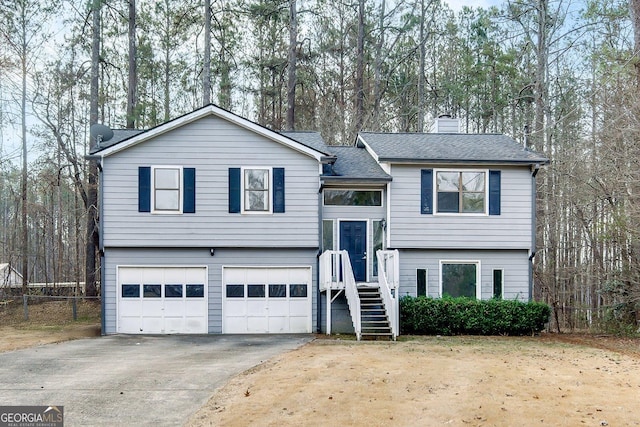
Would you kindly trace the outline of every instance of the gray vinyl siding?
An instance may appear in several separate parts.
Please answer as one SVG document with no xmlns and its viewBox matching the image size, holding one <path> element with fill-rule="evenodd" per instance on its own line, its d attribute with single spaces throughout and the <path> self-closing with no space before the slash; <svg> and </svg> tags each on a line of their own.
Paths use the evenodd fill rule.
<svg viewBox="0 0 640 427">
<path fill-rule="evenodd" d="M 319 168 L 317 160 L 217 117 L 208 116 L 115 154 L 104 159 L 103 187 L 103 234 L 105 247 L 231 247 L 318 247 L 318 206 Z M 162 165 L 196 168 L 196 213 L 177 215 L 138 213 L 138 167 Z M 285 213 L 269 214 L 228 214 L 228 168 L 257 167 L 285 167 Z"/>
<path fill-rule="evenodd" d="M 529 267 L 528 252 L 523 250 L 486 251 L 436 250 L 400 250 L 400 296 L 407 295 L 416 296 L 416 269 L 428 269 L 427 286 L 427 295 L 431 297 L 440 297 L 439 271 L 440 267 L 440 261 L 479 261 L 481 272 L 481 289 L 482 299 L 490 299 L 493 295 L 493 269 L 503 269 L 504 273 L 503 284 L 503 299 L 517 299 L 524 302 L 529 301 Z"/>
<path fill-rule="evenodd" d="M 493 216 L 485 215 L 478 216 L 450 214 L 421 214 L 420 207 L 421 169 L 439 167 L 412 165 L 392 165 L 393 180 L 391 184 L 391 211 L 388 225 L 391 238 L 390 247 L 395 248 L 464 249 L 530 249 L 532 245 L 532 181 L 530 171 L 525 167 L 498 168 L 494 167 L 470 168 L 474 170 L 501 169 L 501 214 Z M 447 166 L 442 168 L 461 170 L 465 168 L 451 166 Z"/>
<path fill-rule="evenodd" d="M 143 249 L 113 248 L 108 251 L 103 268 L 105 269 L 105 334 L 112 334 L 116 332 L 116 306 L 117 266 L 178 266 L 182 267 L 195 266 L 208 266 L 208 331 L 213 334 L 222 333 L 222 266 L 270 266 L 293 267 L 312 267 L 312 286 L 310 290 L 312 297 L 312 331 L 317 331 L 317 319 L 315 314 L 317 310 L 317 251 L 310 250 L 262 249 L 264 250 L 217 249 L 213 258 L 208 249 Z"/>
</svg>

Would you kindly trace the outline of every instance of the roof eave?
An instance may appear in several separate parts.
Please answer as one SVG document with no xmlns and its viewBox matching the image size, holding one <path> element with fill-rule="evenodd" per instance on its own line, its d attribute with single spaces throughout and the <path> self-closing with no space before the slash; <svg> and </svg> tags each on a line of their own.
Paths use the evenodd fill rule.
<svg viewBox="0 0 640 427">
<path fill-rule="evenodd" d="M 351 184 L 356 183 L 370 184 L 373 183 L 378 184 L 390 182 L 392 181 L 392 177 L 384 177 L 370 178 L 356 177 L 334 176 L 320 176 L 321 180 L 328 183 L 338 183 L 342 182 Z"/>
<path fill-rule="evenodd" d="M 332 155 L 329 153 L 323 152 L 302 143 L 228 111 L 211 104 L 209 105 L 140 133 L 111 146 L 97 151 L 91 154 L 98 154 L 103 157 L 106 157 L 148 140 L 152 138 L 163 134 L 200 119 L 209 115 L 213 115 L 256 133 L 316 159 L 321 162 L 323 157 Z"/>
<path fill-rule="evenodd" d="M 483 164 L 506 165 L 527 165 L 540 164 L 545 165 L 550 163 L 548 159 L 507 160 L 503 159 L 499 160 L 495 159 L 491 160 L 483 159 L 443 159 L 421 158 L 404 158 L 384 157 L 380 157 L 378 161 L 383 162 L 393 163 L 414 164 L 435 163 L 456 164 Z"/>
</svg>

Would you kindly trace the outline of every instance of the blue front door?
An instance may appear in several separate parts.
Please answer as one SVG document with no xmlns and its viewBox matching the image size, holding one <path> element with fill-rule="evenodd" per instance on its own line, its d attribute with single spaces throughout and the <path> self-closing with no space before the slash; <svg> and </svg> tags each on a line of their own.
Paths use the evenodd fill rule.
<svg viewBox="0 0 640 427">
<path fill-rule="evenodd" d="M 366 282 L 366 268 L 367 262 L 366 253 L 367 243 L 366 239 L 367 233 L 367 221 L 340 221 L 340 249 L 348 252 L 356 282 Z"/>
</svg>

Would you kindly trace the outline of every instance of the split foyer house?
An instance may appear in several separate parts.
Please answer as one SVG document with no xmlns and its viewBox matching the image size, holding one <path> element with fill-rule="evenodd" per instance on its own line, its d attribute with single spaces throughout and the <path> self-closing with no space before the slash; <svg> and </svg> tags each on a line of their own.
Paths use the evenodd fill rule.
<svg viewBox="0 0 640 427">
<path fill-rule="evenodd" d="M 218 107 L 210 105 L 146 131 L 116 131 L 114 139 L 101 143 L 89 156 L 98 161 L 100 171 L 103 333 L 270 333 L 353 332 L 360 336 L 398 334 L 398 297 L 405 295 L 461 296 L 528 300 L 532 293 L 531 261 L 535 253 L 535 175 L 548 160 L 523 148 L 506 135 L 459 134 L 456 119 L 436 119 L 435 134 L 360 133 L 352 146 L 327 146 L 317 132 L 275 132 Z"/>
</svg>

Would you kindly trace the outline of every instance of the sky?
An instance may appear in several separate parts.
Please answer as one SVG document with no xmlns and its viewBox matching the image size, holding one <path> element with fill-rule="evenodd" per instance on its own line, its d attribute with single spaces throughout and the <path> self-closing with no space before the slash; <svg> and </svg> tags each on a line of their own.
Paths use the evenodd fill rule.
<svg viewBox="0 0 640 427">
<path fill-rule="evenodd" d="M 449 4 L 450 8 L 456 12 L 460 11 L 463 6 L 467 6 L 477 8 L 479 7 L 486 8 L 493 6 L 499 6 L 507 0 L 445 0 L 445 2 Z"/>
</svg>

